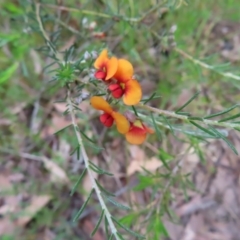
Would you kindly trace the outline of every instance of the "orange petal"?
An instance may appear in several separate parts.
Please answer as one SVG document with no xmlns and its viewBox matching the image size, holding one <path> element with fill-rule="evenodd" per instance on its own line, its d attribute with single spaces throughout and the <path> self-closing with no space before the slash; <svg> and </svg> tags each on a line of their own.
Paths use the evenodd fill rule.
<svg viewBox="0 0 240 240">
<path fill-rule="evenodd" d="M 124 134 L 128 132 L 129 130 L 130 125 L 128 119 L 127 121 L 126 117 L 121 114 L 117 112 L 112 112 L 112 114 L 111 114 L 114 119 L 116 123 L 117 129 L 119 133 Z"/>
<path fill-rule="evenodd" d="M 106 67 L 105 65 L 106 69 L 107 75 L 106 74 L 105 80 L 108 80 L 113 77 L 117 70 L 118 66 L 118 59 L 115 57 L 113 57 L 106 62 Z"/>
<path fill-rule="evenodd" d="M 123 98 L 123 102 L 127 105 L 135 105 L 140 102 L 140 101 L 142 97 L 142 90 L 140 85 L 137 80 L 132 79 L 125 83 L 125 92 Z"/>
<path fill-rule="evenodd" d="M 133 75 L 133 68 L 132 64 L 128 61 L 124 59 L 119 59 L 118 62 L 118 66 L 117 71 L 114 76 L 115 79 L 121 82 L 125 82 L 131 79 Z"/>
<path fill-rule="evenodd" d="M 125 134 L 126 139 L 129 143 L 138 145 L 143 143 L 145 141 L 146 137 L 147 134 L 145 133 L 137 134 L 133 131 L 130 130 L 130 131 Z"/>
<path fill-rule="evenodd" d="M 93 107 L 94 108 L 98 110 L 101 110 L 107 113 L 111 114 L 113 110 L 112 109 L 110 105 L 108 104 L 106 100 L 101 97 L 97 96 L 93 96 L 92 98 L 91 96 L 90 102 Z"/>
<path fill-rule="evenodd" d="M 109 58 L 108 57 L 108 50 L 106 49 L 104 49 L 100 54 L 96 60 L 95 59 L 94 66 L 97 70 L 98 69 L 102 68 L 105 63 L 106 65 L 106 61 L 107 62 Z"/>
</svg>

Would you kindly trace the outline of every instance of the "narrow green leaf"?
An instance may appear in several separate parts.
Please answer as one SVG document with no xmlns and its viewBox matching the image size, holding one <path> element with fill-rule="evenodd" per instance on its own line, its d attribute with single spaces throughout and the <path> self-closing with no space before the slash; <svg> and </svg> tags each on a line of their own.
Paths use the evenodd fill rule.
<svg viewBox="0 0 240 240">
<path fill-rule="evenodd" d="M 200 117 L 189 116 L 188 119 L 191 120 L 203 121 L 204 120 Z"/>
<path fill-rule="evenodd" d="M 79 144 L 78 146 L 74 148 L 72 152 L 71 151 L 69 155 L 72 156 L 78 149 L 79 148 L 80 148 Z"/>
<path fill-rule="evenodd" d="M 136 116 L 138 116 L 138 114 L 134 106 L 132 106 L 132 108 Z"/>
<path fill-rule="evenodd" d="M 239 104 L 237 104 L 229 108 L 222 111 L 218 112 L 214 114 L 209 115 L 204 117 L 204 119 L 208 119 L 218 116 L 225 114 L 231 111 L 235 108 L 239 106 Z"/>
<path fill-rule="evenodd" d="M 121 204 L 117 202 L 112 198 L 106 195 L 105 196 L 109 202 L 110 202 L 117 207 L 124 210 L 130 210 L 131 208 L 122 204 Z"/>
<path fill-rule="evenodd" d="M 240 132 L 240 127 L 235 127 L 234 129 Z"/>
<path fill-rule="evenodd" d="M 219 138 L 223 139 L 232 150 L 237 156 L 238 154 L 238 153 L 236 149 L 230 141 L 222 134 L 213 127 L 209 125 L 209 129 L 210 127 L 212 131 L 218 136 L 219 136 Z"/>
<path fill-rule="evenodd" d="M 74 193 L 76 189 L 81 181 L 85 174 L 87 169 L 85 168 L 78 179 L 71 191 L 70 195 L 71 197 Z"/>
<path fill-rule="evenodd" d="M 177 112 L 178 115 L 190 116 L 190 113 L 186 112 Z"/>
<path fill-rule="evenodd" d="M 89 161 L 89 162 L 92 166 L 92 167 L 96 169 L 100 172 L 102 173 L 100 174 L 107 174 L 105 175 L 113 176 L 113 174 L 99 167 L 95 164 L 93 162 Z"/>
<path fill-rule="evenodd" d="M 109 239 L 109 234 L 108 225 L 109 227 L 108 221 L 105 215 L 104 219 L 104 223 L 105 231 L 107 239 Z"/>
<path fill-rule="evenodd" d="M 0 84 L 1 84 L 10 79 L 10 78 L 14 73 L 17 70 L 19 63 L 17 62 L 15 63 L 9 67 L 7 69 L 0 72 Z"/>
<path fill-rule="evenodd" d="M 153 98 L 156 94 L 156 92 L 154 92 L 150 97 L 143 102 L 143 104 L 145 104 L 151 100 L 153 99 Z"/>
<path fill-rule="evenodd" d="M 79 132 L 89 141 L 95 144 L 94 140 L 90 139 L 84 132 L 79 129 Z"/>
<path fill-rule="evenodd" d="M 154 221 L 153 230 L 155 234 L 156 239 L 161 239 L 161 235 L 162 236 L 168 237 L 168 233 L 164 225 L 160 216 L 156 215 L 156 219 Z"/>
<path fill-rule="evenodd" d="M 175 134 L 172 126 L 168 120 L 163 114 L 162 117 L 166 123 L 168 125 L 170 130 L 173 135 Z"/>
<path fill-rule="evenodd" d="M 98 229 L 103 217 L 104 213 L 104 209 L 103 208 L 99 219 L 93 231 L 92 230 L 91 236 L 93 237 L 96 232 Z"/>
<path fill-rule="evenodd" d="M 192 121 L 189 122 L 192 124 L 203 131 L 209 134 L 210 135 L 214 136 L 215 137 L 216 137 L 216 133 L 215 135 L 212 131 L 210 131 L 207 129 Z"/>
<path fill-rule="evenodd" d="M 128 228 L 121 223 L 115 218 L 112 216 L 113 221 L 122 228 L 129 233 L 134 236 L 141 239 L 145 239 L 145 237 L 143 235 L 139 234 Z"/>
<path fill-rule="evenodd" d="M 217 122 L 222 122 L 230 120 L 235 119 L 239 117 L 240 117 L 240 113 L 239 113 L 237 114 L 236 114 L 232 116 L 225 118 L 222 119 Z"/>
<path fill-rule="evenodd" d="M 93 193 L 94 189 L 92 189 L 87 199 L 84 204 L 83 204 L 81 208 L 77 213 L 74 218 L 73 221 L 74 223 L 77 219 L 78 221 L 78 219 L 82 213 L 86 206 L 91 197 L 92 193 Z"/>
<path fill-rule="evenodd" d="M 198 96 L 200 92 L 198 92 L 192 96 L 188 101 L 175 111 L 175 113 L 177 113 L 187 106 L 189 104 Z"/>
<path fill-rule="evenodd" d="M 95 172 L 99 174 L 104 174 L 109 176 L 113 176 L 114 175 L 110 173 L 105 171 L 102 171 L 96 168 L 91 165 L 89 167 Z"/>
<path fill-rule="evenodd" d="M 112 193 L 103 188 L 97 180 L 95 178 L 95 181 L 97 185 L 104 194 L 107 195 L 114 197 L 116 196 Z"/>
<path fill-rule="evenodd" d="M 117 236 L 122 240 L 125 240 L 120 233 L 117 232 Z"/>
<path fill-rule="evenodd" d="M 57 134 L 63 131 L 69 127 L 73 125 L 71 124 L 69 124 L 69 125 L 61 129 L 54 133 L 55 134 Z"/>
<path fill-rule="evenodd" d="M 112 234 L 111 234 L 108 240 L 113 240 L 114 235 Z"/>
<path fill-rule="evenodd" d="M 80 160 L 80 154 L 81 146 L 79 146 L 79 148 L 77 150 L 77 159 Z"/>
<path fill-rule="evenodd" d="M 153 114 L 151 112 L 151 116 L 154 128 L 155 128 L 155 131 L 160 142 L 162 140 L 161 133 L 158 127 L 157 126 L 157 125 L 154 118 Z"/>
</svg>

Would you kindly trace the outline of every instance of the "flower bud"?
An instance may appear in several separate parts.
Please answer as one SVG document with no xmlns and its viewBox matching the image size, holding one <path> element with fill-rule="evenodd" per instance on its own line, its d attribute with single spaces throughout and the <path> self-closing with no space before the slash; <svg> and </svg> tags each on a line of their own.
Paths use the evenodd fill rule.
<svg viewBox="0 0 240 240">
<path fill-rule="evenodd" d="M 108 88 L 111 92 L 113 97 L 117 99 L 122 97 L 124 93 L 124 91 L 121 86 L 120 84 L 111 84 Z"/>
<path fill-rule="evenodd" d="M 101 123 L 107 127 L 111 127 L 113 124 L 114 120 L 110 114 L 106 113 L 105 113 L 101 115 L 100 118 Z"/>
</svg>

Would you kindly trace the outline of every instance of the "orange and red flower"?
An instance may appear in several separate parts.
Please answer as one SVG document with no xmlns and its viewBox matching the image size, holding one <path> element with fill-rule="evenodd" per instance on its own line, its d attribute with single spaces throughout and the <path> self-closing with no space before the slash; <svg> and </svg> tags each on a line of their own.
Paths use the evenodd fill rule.
<svg viewBox="0 0 240 240">
<path fill-rule="evenodd" d="M 95 74 L 95 76 L 98 80 L 99 79 L 106 81 L 110 80 L 114 75 L 116 73 L 118 65 L 118 59 L 115 57 L 113 57 L 109 58 L 107 49 L 104 49 L 97 58 L 94 63 L 94 66 L 97 70 Z"/>
<path fill-rule="evenodd" d="M 115 80 L 116 82 L 110 84 L 108 88 L 114 98 L 119 98 L 123 97 L 123 102 L 127 105 L 134 105 L 140 102 L 142 96 L 142 92 L 141 87 L 137 80 L 133 79 L 133 74 L 134 72 L 132 64 L 128 61 L 124 59 L 118 59 L 114 57 L 109 58 L 107 49 L 104 49 L 96 60 L 94 66 L 97 70 L 95 73 L 95 77 L 104 81 Z"/>
<path fill-rule="evenodd" d="M 100 116 L 100 120 L 104 126 L 105 125 L 107 127 L 111 127 L 113 124 L 114 121 L 116 124 L 117 130 L 122 134 L 124 134 L 128 132 L 129 130 L 130 124 L 126 117 L 119 113 L 113 110 L 110 105 L 106 102 L 106 100 L 101 97 L 97 96 L 93 96 L 90 100 L 90 102 L 93 107 L 98 110 L 102 110 L 104 113 Z"/>
<path fill-rule="evenodd" d="M 147 136 L 147 134 L 151 134 L 154 133 L 154 130 L 150 128 L 149 128 L 143 124 L 140 120 L 135 120 L 135 121 L 130 123 L 130 127 L 128 132 L 125 135 L 126 139 L 129 143 L 138 145 L 143 143 L 145 140 Z"/>
<path fill-rule="evenodd" d="M 117 82 L 110 85 L 108 88 L 111 92 L 113 97 L 116 98 L 121 98 L 123 95 L 123 102 L 127 105 L 134 105 L 140 102 L 142 96 L 142 92 L 141 87 L 137 80 L 133 79 L 133 74 L 134 72 L 132 64 L 128 61 L 124 59 L 119 59 L 118 61 L 118 65 L 117 70 L 113 76 L 113 77 Z"/>
</svg>

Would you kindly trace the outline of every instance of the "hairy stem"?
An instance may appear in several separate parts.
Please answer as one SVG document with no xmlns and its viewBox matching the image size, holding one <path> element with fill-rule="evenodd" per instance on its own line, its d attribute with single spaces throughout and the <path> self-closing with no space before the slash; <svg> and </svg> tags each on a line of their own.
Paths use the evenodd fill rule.
<svg viewBox="0 0 240 240">
<path fill-rule="evenodd" d="M 157 113 L 157 114 L 171 117 L 187 121 L 195 121 L 195 120 L 188 116 L 175 113 L 175 112 L 159 109 L 146 105 L 142 104 L 138 104 L 137 107 L 140 108 L 153 112 Z M 202 118 L 198 118 L 197 120 L 204 123 L 208 125 L 211 125 L 223 127 L 230 128 L 232 129 L 239 128 L 239 124 L 226 122 L 220 122 L 216 120 L 211 120 Z"/>
<path fill-rule="evenodd" d="M 76 121 L 74 110 L 70 96 L 70 92 L 68 89 L 68 94 L 67 101 L 72 122 L 79 147 L 80 147 L 82 156 L 84 160 L 85 166 L 89 175 L 92 186 L 96 193 L 100 204 L 102 208 L 103 211 L 104 209 L 104 214 L 106 217 L 113 235 L 114 235 L 117 240 L 120 240 L 117 234 L 117 230 L 112 220 L 111 215 L 102 197 L 101 192 L 96 182 L 92 171 L 89 167 L 89 160 L 85 147 L 84 147 L 82 138 L 80 132 L 78 131 L 78 127 Z"/>
</svg>

